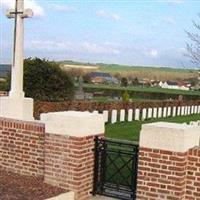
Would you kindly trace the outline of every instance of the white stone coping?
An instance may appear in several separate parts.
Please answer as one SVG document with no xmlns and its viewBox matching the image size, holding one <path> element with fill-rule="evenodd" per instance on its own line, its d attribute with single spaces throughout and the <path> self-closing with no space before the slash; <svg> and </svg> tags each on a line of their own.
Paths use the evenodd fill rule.
<svg viewBox="0 0 200 200">
<path fill-rule="evenodd" d="M 166 150 L 176 152 L 185 152 L 191 148 L 196 147 L 194 146 L 199 146 L 200 136 L 200 127 L 187 125 L 187 124 L 168 123 L 166 122 L 155 122 L 157 123 L 146 124 L 142 125 L 142 129 L 140 135 L 140 147 L 143 147 L 157 149 Z"/>
<path fill-rule="evenodd" d="M 54 197 L 46 199 L 47 200 L 74 200 L 74 192 L 73 192 L 69 191 L 71 192 L 64 193 Z"/>
<path fill-rule="evenodd" d="M 5 96 L 1 96 L 3 97 L 0 97 L 0 116 L 2 117 L 14 119 L 29 121 L 34 121 L 33 114 L 33 99 L 31 98 L 17 98 Z"/>
<path fill-rule="evenodd" d="M 92 135 L 103 134 L 105 131 L 104 121 L 103 114 L 98 114 L 86 112 L 70 111 L 65 111 L 63 112 L 58 112 L 42 113 L 40 117 L 42 122 L 45 123 L 45 131 L 48 133 L 63 135 L 79 137 L 90 136 Z"/>
</svg>

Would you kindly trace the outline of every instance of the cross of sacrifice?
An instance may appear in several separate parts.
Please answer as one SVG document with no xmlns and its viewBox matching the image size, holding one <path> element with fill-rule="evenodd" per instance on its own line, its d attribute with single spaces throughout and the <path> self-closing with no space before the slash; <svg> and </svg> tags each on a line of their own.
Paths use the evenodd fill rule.
<svg viewBox="0 0 200 200">
<path fill-rule="evenodd" d="M 23 86 L 23 58 L 24 38 L 24 18 L 28 18 L 33 16 L 33 13 L 31 9 L 24 9 L 24 0 L 16 0 L 15 5 L 15 9 L 12 9 L 7 12 L 6 15 L 9 18 L 14 18 L 15 21 L 14 26 L 14 34 L 13 53 L 12 69 L 11 80 L 11 89 L 9 95 L 11 97 L 18 98 L 22 98 L 24 97 Z"/>
</svg>

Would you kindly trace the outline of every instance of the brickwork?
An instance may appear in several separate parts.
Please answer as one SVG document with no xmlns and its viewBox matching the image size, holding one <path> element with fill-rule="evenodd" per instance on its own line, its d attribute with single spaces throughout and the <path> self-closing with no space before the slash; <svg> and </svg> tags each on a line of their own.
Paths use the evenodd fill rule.
<svg viewBox="0 0 200 200">
<path fill-rule="evenodd" d="M 140 148 L 139 157 L 138 173 L 137 192 L 137 199 L 140 200 L 159 199 L 182 200 L 186 200 L 200 199 L 200 148 L 196 148 L 192 149 L 185 153 L 179 153 L 167 151 L 153 149 L 147 148 Z"/>
<path fill-rule="evenodd" d="M 92 191 L 93 174 L 94 156 L 92 150 L 94 147 L 94 136 L 83 137 L 81 138 L 64 136 L 52 134 L 46 134 L 45 153 L 45 174 L 44 178 L 45 182 L 65 189 L 70 190 L 75 192 L 75 200 L 88 200 L 89 196 L 91 196 L 90 192 Z"/>
<path fill-rule="evenodd" d="M 13 171 L 11 172 L 16 172 L 23 175 L 32 175 L 43 176 L 44 170 L 44 125 L 40 123 L 28 122 L 14 120 L 2 118 L 0 118 L 0 168 L 6 170 Z"/>
<path fill-rule="evenodd" d="M 187 175 L 186 184 L 187 182 L 186 189 L 186 198 L 184 199 L 191 200 L 200 200 L 200 148 L 196 147 L 198 148 L 196 148 L 189 150 L 188 154 L 187 167 Z"/>
<path fill-rule="evenodd" d="M 40 102 L 38 101 L 34 102 L 34 116 L 39 119 L 40 114 L 43 113 L 61 111 L 75 110 L 78 111 L 92 111 L 96 110 L 100 111 L 107 110 L 111 112 L 111 110 L 115 109 L 119 110 L 122 109 L 129 110 L 127 109 L 143 108 L 164 107 L 182 106 L 187 105 L 189 106 L 194 105 L 200 105 L 200 101 L 196 100 L 197 101 L 180 101 L 175 100 L 171 101 L 158 101 L 132 102 L 128 103 L 118 102 L 106 102 L 108 103 L 89 101 L 75 101 L 55 102 Z"/>
</svg>

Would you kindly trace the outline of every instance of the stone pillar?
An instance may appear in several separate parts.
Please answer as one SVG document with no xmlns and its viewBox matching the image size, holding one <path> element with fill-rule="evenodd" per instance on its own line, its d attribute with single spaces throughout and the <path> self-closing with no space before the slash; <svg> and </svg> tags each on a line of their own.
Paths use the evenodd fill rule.
<svg viewBox="0 0 200 200">
<path fill-rule="evenodd" d="M 173 109 L 173 113 L 172 116 L 175 117 L 176 115 L 176 107 L 174 105 Z"/>
<path fill-rule="evenodd" d="M 168 107 L 167 110 L 167 117 L 170 116 L 171 116 L 171 107 Z"/>
<path fill-rule="evenodd" d="M 145 120 L 147 117 L 147 110 L 148 109 L 144 108 L 142 110 L 142 120 Z"/>
<path fill-rule="evenodd" d="M 163 117 L 165 118 L 167 115 L 167 107 L 164 107 L 163 110 Z"/>
<path fill-rule="evenodd" d="M 181 112 L 181 107 L 179 105 L 177 111 L 177 116 L 180 116 Z"/>
<path fill-rule="evenodd" d="M 108 122 L 108 115 L 109 117 L 108 113 L 109 114 L 108 110 L 104 110 L 103 113 L 104 121 L 105 123 Z"/>
<path fill-rule="evenodd" d="M 162 107 L 159 107 L 158 110 L 158 118 L 161 118 L 162 116 Z"/>
<path fill-rule="evenodd" d="M 188 107 L 187 112 L 188 110 L 187 115 L 190 115 L 190 106 L 186 106 Z"/>
<path fill-rule="evenodd" d="M 135 110 L 135 120 L 138 121 L 140 120 L 140 110 L 141 109 L 137 108 Z"/>
<path fill-rule="evenodd" d="M 185 107 L 183 105 L 181 108 L 181 115 L 182 117 L 185 113 Z"/>
<path fill-rule="evenodd" d="M 197 114 L 198 110 L 198 108 L 195 104 L 194 113 Z"/>
<path fill-rule="evenodd" d="M 187 115 L 188 109 L 187 105 L 186 107 L 185 105 L 185 110 L 184 115 Z"/>
<path fill-rule="evenodd" d="M 200 132 L 200 128 L 198 127 L 180 124 L 169 123 L 161 122 L 156 123 L 148 124 L 143 125 L 140 135 L 140 144 L 138 166 L 137 193 L 137 200 L 152 199 L 174 199 L 178 200 L 191 199 L 198 199 L 199 195 L 198 191 L 200 190 L 200 181 L 195 178 L 200 168 L 200 166 L 196 164 L 200 159 L 200 157 L 197 150 L 190 150 L 194 148 L 199 145 Z M 194 152 L 192 153 L 196 152 L 195 157 L 188 157 L 188 152 Z M 194 198 L 185 198 L 187 195 Z M 194 183 L 195 181 L 195 185 L 191 185 Z M 195 171 L 195 174 L 192 172 Z"/>
<path fill-rule="evenodd" d="M 67 190 L 75 192 L 75 200 L 86 200 L 90 199 L 92 189 L 93 185 L 93 174 L 94 158 L 94 154 L 92 150 L 94 147 L 94 137 L 97 136 L 103 137 L 104 129 L 104 120 L 102 114 L 94 114 L 87 112 L 81 112 L 70 111 L 66 112 L 62 112 L 42 114 L 41 116 L 41 120 L 45 125 L 46 132 L 45 141 L 45 158 L 44 177 L 44 181 L 49 184 L 63 188 Z"/>
<path fill-rule="evenodd" d="M 157 118 L 157 108 L 153 108 L 153 118 Z"/>
<path fill-rule="evenodd" d="M 194 106 L 192 106 L 191 109 L 191 114 L 194 114 Z"/>
<path fill-rule="evenodd" d="M 117 110 L 112 110 L 111 115 L 111 123 L 113 124 L 117 122 Z"/>
<path fill-rule="evenodd" d="M 128 122 L 134 121 L 133 120 L 133 109 L 129 109 L 128 112 Z"/>
<path fill-rule="evenodd" d="M 153 113 L 152 108 L 148 108 L 148 114 L 147 118 L 152 118 L 152 111 Z"/>
<path fill-rule="evenodd" d="M 125 120 L 125 110 L 123 109 L 121 110 L 120 111 L 120 122 L 124 122 Z"/>
<path fill-rule="evenodd" d="M 198 113 L 200 113 L 200 105 L 198 105 Z"/>
</svg>

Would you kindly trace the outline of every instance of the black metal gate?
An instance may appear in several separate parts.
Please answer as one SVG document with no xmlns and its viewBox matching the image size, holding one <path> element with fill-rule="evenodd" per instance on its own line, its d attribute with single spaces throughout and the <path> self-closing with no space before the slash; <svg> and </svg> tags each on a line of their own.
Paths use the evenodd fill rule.
<svg viewBox="0 0 200 200">
<path fill-rule="evenodd" d="M 95 147 L 94 151 L 95 155 L 94 176 L 93 195 L 97 194 L 112 197 L 119 199 L 126 200 L 132 200 L 136 198 L 136 189 L 138 157 L 138 144 L 130 142 L 125 141 L 115 140 L 95 137 Z"/>
</svg>

